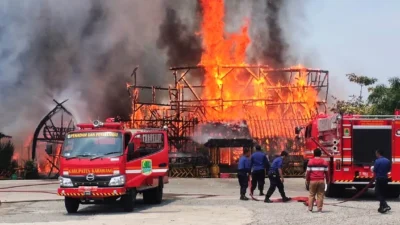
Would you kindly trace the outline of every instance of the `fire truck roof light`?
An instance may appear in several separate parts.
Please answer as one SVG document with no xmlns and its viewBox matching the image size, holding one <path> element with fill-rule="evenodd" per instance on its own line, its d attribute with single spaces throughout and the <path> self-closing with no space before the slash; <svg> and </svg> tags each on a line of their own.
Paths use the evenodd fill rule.
<svg viewBox="0 0 400 225">
<path fill-rule="evenodd" d="M 94 127 L 98 127 L 103 126 L 104 123 L 100 122 L 102 121 L 97 120 L 93 121 L 93 123 Z"/>
<path fill-rule="evenodd" d="M 97 128 L 114 129 L 123 129 L 123 124 L 121 123 L 116 122 L 113 122 L 109 123 L 101 123 L 100 127 L 99 125 L 96 126 L 95 124 L 87 123 L 77 124 L 77 128 L 78 127 L 82 129 L 93 129 Z"/>
</svg>

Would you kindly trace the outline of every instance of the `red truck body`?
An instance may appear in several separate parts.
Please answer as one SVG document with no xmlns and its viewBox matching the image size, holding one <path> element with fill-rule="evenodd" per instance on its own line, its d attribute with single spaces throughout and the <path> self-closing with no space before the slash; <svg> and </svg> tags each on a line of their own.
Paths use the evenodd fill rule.
<svg viewBox="0 0 400 225">
<path fill-rule="evenodd" d="M 168 168 L 169 164 L 168 153 L 168 141 L 166 131 L 162 129 L 156 130 L 125 130 L 122 123 L 109 122 L 103 123 L 97 121 L 93 124 L 78 124 L 80 130 L 67 133 L 61 153 L 60 166 L 60 172 L 58 194 L 65 197 L 65 207 L 69 213 L 75 213 L 78 209 L 80 204 L 95 204 L 120 200 L 125 211 L 132 211 L 135 203 L 137 194 L 142 193 L 145 203 L 161 203 L 164 184 L 168 182 Z M 48 153 L 52 151 L 50 144 L 46 149 Z"/>
<path fill-rule="evenodd" d="M 345 115 L 336 114 L 332 115 L 319 115 L 314 119 L 303 129 L 297 128 L 297 135 L 301 133 L 304 137 L 305 145 L 305 158 L 309 159 L 313 157 L 313 150 L 319 146 L 324 152 L 322 157 L 326 159 L 330 166 L 330 171 L 331 181 L 326 192 L 326 196 L 332 196 L 339 197 L 345 188 L 350 187 L 361 189 L 367 185 L 373 177 L 372 167 L 376 158 L 375 153 L 377 149 L 383 150 L 385 157 L 392 161 L 392 169 L 389 175 L 389 196 L 398 197 L 400 194 L 400 115 Z M 298 132 L 302 130 L 305 132 Z"/>
</svg>

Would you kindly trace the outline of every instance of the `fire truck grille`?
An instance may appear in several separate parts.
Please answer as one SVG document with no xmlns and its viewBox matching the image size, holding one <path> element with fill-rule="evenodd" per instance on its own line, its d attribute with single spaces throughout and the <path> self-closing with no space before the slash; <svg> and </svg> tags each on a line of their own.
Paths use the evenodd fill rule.
<svg viewBox="0 0 400 225">
<path fill-rule="evenodd" d="M 112 176 L 100 176 L 102 177 L 96 176 L 95 175 L 94 180 L 88 182 L 85 176 L 80 177 L 80 176 L 78 177 L 70 177 L 71 180 L 74 186 L 74 187 L 85 186 L 94 186 L 103 187 L 107 187 L 109 183 Z"/>
</svg>

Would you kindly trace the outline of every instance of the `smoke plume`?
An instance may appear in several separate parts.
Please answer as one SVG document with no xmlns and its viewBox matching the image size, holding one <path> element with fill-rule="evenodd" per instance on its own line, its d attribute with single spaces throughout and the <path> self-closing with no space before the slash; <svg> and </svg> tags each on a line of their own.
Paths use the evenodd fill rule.
<svg viewBox="0 0 400 225">
<path fill-rule="evenodd" d="M 163 86 L 172 83 L 172 76 L 168 70 L 168 66 L 197 65 L 200 61 L 202 49 L 201 38 L 195 34 L 199 31 L 201 19 L 201 8 L 198 1 L 178 0 L 120 0 L 116 1 L 102 0 L 70 1 L 32 0 L 17 1 L 11 0 L 1 0 L 0 8 L 0 132 L 16 137 L 25 137 L 33 131 L 43 116 L 54 107 L 53 98 L 59 101 L 69 99 L 65 106 L 71 111 L 79 122 L 119 115 L 126 118 L 131 112 L 130 100 L 126 90 L 126 82 L 131 83 L 130 73 L 139 64 L 138 83 L 145 85 Z M 227 29 L 235 30 L 238 26 L 243 24 L 243 14 L 251 18 L 250 26 L 252 39 L 252 61 L 265 63 L 277 67 L 283 67 L 286 63 L 290 49 L 280 21 L 283 6 L 288 0 L 269 0 L 239 1 L 227 1 L 227 16 L 226 23 Z"/>
<path fill-rule="evenodd" d="M 160 34 L 156 44 L 158 48 L 166 50 L 168 58 L 167 62 L 168 66 L 197 65 L 200 61 L 202 52 L 201 39 L 196 33 L 195 29 L 199 27 L 199 23 L 201 18 L 199 15 L 200 8 L 198 2 L 196 2 L 196 16 L 192 18 L 194 21 L 184 23 L 177 11 L 179 5 L 183 6 L 186 4 L 179 4 L 175 0 L 173 5 L 170 1 L 165 3 L 166 11 L 164 20 L 160 26 L 159 30 Z"/>
<path fill-rule="evenodd" d="M 158 27 L 162 20 L 163 5 L 161 0 L 144 1 L 135 1 L 121 0 L 117 1 L 99 0 L 75 1 L 69 2 L 45 0 L 29 0 L 23 1 L 3 0 L 0 5 L 0 123 L 1 131 L 14 137 L 25 137 L 31 134 L 41 119 L 54 105 L 53 98 L 59 101 L 69 99 L 65 106 L 72 111 L 79 122 L 98 118 L 103 119 L 110 116 L 128 116 L 130 112 L 130 100 L 126 90 L 126 82 L 131 82 L 130 73 L 136 65 L 140 65 L 138 81 L 148 85 L 160 85 L 168 82 L 165 73 L 166 56 L 159 50 L 155 44 L 159 34 Z"/>
<path fill-rule="evenodd" d="M 262 60 L 264 64 L 268 64 L 274 68 L 280 68 L 284 67 L 285 61 L 285 55 L 287 48 L 287 44 L 285 39 L 283 35 L 279 20 L 280 16 L 280 10 L 282 7 L 284 0 L 266 0 L 266 23 L 268 27 L 268 34 L 269 40 L 267 45 L 262 51 Z"/>
</svg>

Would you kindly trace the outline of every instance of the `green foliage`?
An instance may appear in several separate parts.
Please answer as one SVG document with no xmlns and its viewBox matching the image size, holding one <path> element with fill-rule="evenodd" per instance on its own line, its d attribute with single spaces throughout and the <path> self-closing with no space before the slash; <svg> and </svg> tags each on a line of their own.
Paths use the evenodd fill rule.
<svg viewBox="0 0 400 225">
<path fill-rule="evenodd" d="M 354 114 L 363 115 L 370 114 L 371 110 L 371 106 L 370 106 L 359 97 L 352 95 L 349 100 L 340 100 L 334 97 L 333 98 L 335 101 L 334 105 L 329 110 L 335 113 L 352 114 Z"/>
<path fill-rule="evenodd" d="M 382 84 L 378 85 L 370 91 L 371 93 L 368 98 L 368 103 L 371 104 L 371 110 L 373 114 L 392 115 L 397 107 L 398 110 L 400 107 L 400 77 L 389 78 L 389 86 Z"/>
<path fill-rule="evenodd" d="M 349 81 L 360 85 L 363 86 L 369 86 L 375 84 L 378 80 L 376 78 L 372 78 L 365 76 L 359 76 L 353 73 L 349 74 L 346 74 L 347 78 L 348 76 Z"/>
<path fill-rule="evenodd" d="M 12 163 L 12 159 L 14 152 L 14 146 L 11 141 L 7 141 L 7 142 L 0 143 L 0 171 L 8 170 L 10 167 Z"/>
<path fill-rule="evenodd" d="M 330 109 L 333 112 L 337 113 L 341 112 L 347 114 L 355 114 L 386 115 L 393 115 L 395 110 L 396 109 L 400 109 L 400 78 L 396 77 L 389 79 L 389 85 L 380 84 L 374 87 L 369 87 L 368 90 L 370 93 L 368 97 L 368 101 L 364 101 L 361 94 L 363 86 L 369 86 L 375 84 L 378 80 L 375 78 L 371 78 L 364 76 L 358 76 L 353 73 L 345 75 L 348 77 L 349 81 L 360 85 L 361 87 L 360 96 L 353 95 L 349 100 L 340 100 L 334 97 L 335 103 Z"/>
<path fill-rule="evenodd" d="M 346 75 L 350 82 L 355 83 L 359 85 L 360 85 L 360 93 L 359 97 L 361 101 L 362 98 L 362 92 L 363 86 L 367 86 L 366 87 L 374 84 L 378 81 L 376 78 L 372 78 L 365 76 L 360 76 L 353 73 L 349 74 L 346 74 Z"/>
</svg>

